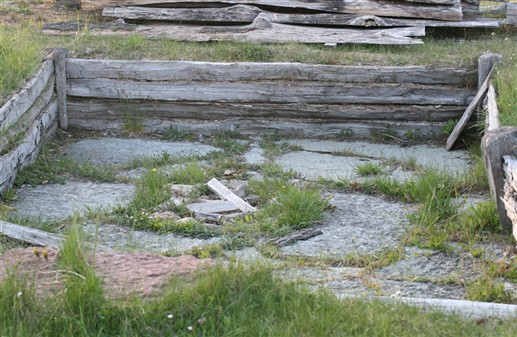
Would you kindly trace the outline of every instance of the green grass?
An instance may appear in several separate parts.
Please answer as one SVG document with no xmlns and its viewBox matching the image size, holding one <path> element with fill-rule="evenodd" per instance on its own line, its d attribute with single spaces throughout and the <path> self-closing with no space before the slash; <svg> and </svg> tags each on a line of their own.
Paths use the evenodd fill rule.
<svg viewBox="0 0 517 337">
<path fill-rule="evenodd" d="M 500 120 L 502 125 L 509 126 L 517 126 L 517 93 L 515 90 L 515 85 L 517 77 L 517 52 L 515 49 L 510 56 L 503 60 L 503 64 L 498 68 L 495 77 L 495 84 L 497 88 L 498 102 L 498 107 L 500 111 Z"/>
<path fill-rule="evenodd" d="M 217 267 L 196 275 L 193 281 L 187 282 L 181 279 L 173 279 L 157 297 L 144 300 L 133 297 L 117 300 L 110 299 L 106 296 L 100 280 L 84 257 L 85 252 L 73 233 L 59 254 L 60 265 L 66 272 L 65 291 L 46 297 L 36 295 L 34 285 L 11 274 L 0 283 L 0 336 L 75 336 L 79 337 L 102 336 L 269 336 L 422 336 L 513 336 L 516 326 L 514 320 L 500 321 L 488 321 L 477 324 L 457 316 L 423 311 L 405 305 L 387 304 L 376 301 L 366 302 L 362 300 L 339 300 L 325 291 L 310 292 L 294 284 L 285 283 L 274 277 L 271 270 L 263 266 L 247 267 L 231 264 L 226 267 Z"/>
<path fill-rule="evenodd" d="M 19 88 L 23 82 L 31 76 L 39 66 L 44 56 L 44 45 L 40 39 L 34 38 L 35 32 L 35 27 L 30 25 L 25 25 L 14 27 L 6 25 L 0 24 L 0 104 L 2 104 L 7 100 L 11 93 Z"/>
<path fill-rule="evenodd" d="M 383 171 L 382 167 L 379 165 L 375 163 L 369 162 L 366 163 L 357 165 L 356 168 L 357 173 L 361 176 L 375 176 L 380 175 Z"/>
</svg>

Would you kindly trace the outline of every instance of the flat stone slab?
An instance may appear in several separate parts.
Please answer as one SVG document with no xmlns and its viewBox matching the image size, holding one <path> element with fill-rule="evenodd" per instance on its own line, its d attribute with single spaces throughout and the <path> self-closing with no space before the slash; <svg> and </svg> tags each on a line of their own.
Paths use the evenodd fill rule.
<svg viewBox="0 0 517 337">
<path fill-rule="evenodd" d="M 431 254 L 417 254 L 411 255 L 395 263 L 381 269 L 375 271 L 376 277 L 384 277 L 394 279 L 408 279 L 424 278 L 430 281 L 446 281 L 473 282 L 481 273 L 480 267 L 477 260 L 469 254 L 463 253 L 433 253 Z"/>
<path fill-rule="evenodd" d="M 314 152 L 300 151 L 302 152 L 291 152 L 280 156 L 276 159 L 276 163 L 281 166 L 283 170 L 291 170 L 299 174 L 303 177 L 310 180 L 315 180 L 322 178 L 333 180 L 356 180 L 360 178 L 357 172 L 357 166 L 365 164 L 369 162 L 378 165 L 382 163 L 379 160 L 356 157 L 334 156 L 336 155 L 316 153 Z"/>
<path fill-rule="evenodd" d="M 130 251 L 140 251 L 160 253 L 166 251 L 182 253 L 194 247 L 220 242 L 221 238 L 216 238 L 204 239 L 187 237 L 172 233 L 160 234 L 150 231 L 134 230 L 130 228 L 109 224 L 95 225 L 97 224 L 88 224 L 83 227 L 87 239 L 91 241 L 95 240 L 100 245 L 117 250 Z"/>
<path fill-rule="evenodd" d="M 387 201 L 379 197 L 353 193 L 346 194 L 335 194 L 330 201 L 336 208 L 333 212 L 328 214 L 323 222 L 324 226 L 320 227 L 322 234 L 307 240 L 298 242 L 290 246 L 282 247 L 282 253 L 289 255 L 294 255 L 320 257 L 345 257 L 350 254 L 373 254 L 399 247 L 399 241 L 408 223 L 406 216 L 408 207 L 400 203 Z"/>
<path fill-rule="evenodd" d="M 331 268 L 303 267 L 282 270 L 275 272 L 275 275 L 287 281 L 304 284 L 313 289 L 324 288 L 339 296 L 380 296 L 403 297 L 434 298 L 464 299 L 465 293 L 465 289 L 462 285 L 448 284 L 444 284 L 429 282 L 420 282 L 409 280 L 394 280 L 368 276 L 362 268 L 347 267 Z"/>
<path fill-rule="evenodd" d="M 443 170 L 451 174 L 455 174 L 462 173 L 469 168 L 471 159 L 469 153 L 463 150 L 450 151 L 446 151 L 444 147 L 440 147 L 425 145 L 421 145 L 402 147 L 396 145 L 386 144 L 378 144 L 361 141 L 329 141 L 307 140 L 304 139 L 300 140 L 288 140 L 289 143 L 300 147 L 307 151 L 340 152 L 348 152 L 357 156 L 361 156 L 370 157 L 378 159 L 395 159 L 401 161 L 412 159 L 416 160 L 417 164 L 427 167 Z"/>
<path fill-rule="evenodd" d="M 87 162 L 97 166 L 108 165 L 118 165 L 128 163 L 135 159 L 162 155 L 164 153 L 175 156 L 205 155 L 218 149 L 212 146 L 199 143 L 187 142 L 169 142 L 153 140 L 133 139 L 107 138 L 102 138 L 98 139 L 83 139 L 71 145 L 64 150 L 62 153 L 79 162 Z"/>
<path fill-rule="evenodd" d="M 453 284 L 439 284 L 427 282 L 418 282 L 390 280 L 375 278 L 355 278 L 357 279 L 336 280 L 312 285 L 313 288 L 319 288 L 323 287 L 338 295 L 377 296 L 406 297 L 430 298 L 465 299 L 465 287 Z"/>
<path fill-rule="evenodd" d="M 255 144 L 252 144 L 250 150 L 243 155 L 244 158 L 248 164 L 253 165 L 258 165 L 262 164 L 267 160 L 264 156 L 264 149 L 259 146 Z"/>
<path fill-rule="evenodd" d="M 135 187 L 132 185 L 124 184 L 81 182 L 69 182 L 63 185 L 59 184 L 42 185 L 34 187 L 26 186 L 16 190 L 18 198 L 13 205 L 15 211 L 10 215 L 13 217 L 29 219 L 37 219 L 45 221 L 63 220 L 77 212 L 82 214 L 89 209 L 95 210 L 100 208 L 104 209 L 108 209 L 117 205 L 123 205 L 129 202 L 133 198 Z"/>
</svg>

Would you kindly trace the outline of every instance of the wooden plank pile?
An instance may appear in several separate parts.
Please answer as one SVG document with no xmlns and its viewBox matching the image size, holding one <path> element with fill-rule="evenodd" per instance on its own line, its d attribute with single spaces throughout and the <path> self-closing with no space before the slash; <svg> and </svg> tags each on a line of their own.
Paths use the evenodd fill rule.
<svg viewBox="0 0 517 337">
<path fill-rule="evenodd" d="M 133 111 L 142 117 L 147 132 L 160 132 L 172 127 L 182 131 L 208 135 L 220 129 L 238 130 L 241 134 L 258 134 L 278 132 L 303 135 L 309 137 L 344 136 L 362 138 L 371 138 L 373 130 L 388 131 L 393 135 L 409 135 L 433 138 L 440 137 L 441 128 L 450 120 L 459 118 L 475 95 L 476 71 L 452 68 L 429 68 L 418 66 L 394 67 L 314 65 L 295 63 L 222 63 L 175 61 L 132 61 L 67 59 L 67 102 L 69 122 L 72 126 L 101 130 L 122 128 L 124 116 L 128 111 Z"/>
<path fill-rule="evenodd" d="M 81 0 L 82 9 L 103 9 L 103 16 L 118 19 L 116 27 L 101 24 L 90 25 L 89 31 L 94 34 L 139 34 L 151 38 L 164 38 L 189 41 L 248 41 L 268 43 L 282 43 L 287 42 L 335 44 L 342 43 L 390 44 L 418 44 L 423 42 L 417 38 L 425 35 L 425 27 L 498 28 L 499 20 L 480 17 L 479 0 L 339 0 L 335 1 L 321 0 L 308 1 L 304 0 L 223 0 L 219 1 L 211 0 Z M 45 25 L 44 32 L 51 33 L 63 32 L 67 27 L 57 24 Z M 69 32 L 77 32 L 76 24 Z"/>
</svg>

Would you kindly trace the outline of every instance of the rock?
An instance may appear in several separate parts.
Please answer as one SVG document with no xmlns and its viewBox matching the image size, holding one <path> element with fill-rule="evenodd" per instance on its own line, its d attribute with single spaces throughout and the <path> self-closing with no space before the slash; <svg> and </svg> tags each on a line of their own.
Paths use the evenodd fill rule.
<svg viewBox="0 0 517 337">
<path fill-rule="evenodd" d="M 149 218 L 151 219 L 170 220 L 168 219 L 176 220 L 181 218 L 178 215 L 171 211 L 164 211 L 160 212 L 156 212 L 150 215 Z"/>
<path fill-rule="evenodd" d="M 246 192 L 247 182 L 242 180 L 228 180 L 221 183 L 225 184 L 224 185 L 238 196 L 242 198 L 246 197 Z"/>
<path fill-rule="evenodd" d="M 173 195 L 178 196 L 188 197 L 193 191 L 194 190 L 194 186 L 193 185 L 175 184 L 167 184 L 165 187 L 170 190 Z"/>
<path fill-rule="evenodd" d="M 173 277 L 180 277 L 190 280 L 198 269 L 205 269 L 215 265 L 215 261 L 208 259 L 200 260 L 190 255 L 175 257 L 168 257 L 147 253 L 123 253 L 110 251 L 112 252 L 98 252 L 89 258 L 91 264 L 103 281 L 107 295 L 112 298 L 126 297 L 129 293 L 135 293 L 144 297 L 157 295 L 158 291 Z M 0 256 L 0 280 L 4 279 L 17 265 L 16 272 L 26 277 L 31 284 L 35 284 L 37 293 L 45 295 L 51 292 L 62 290 L 64 281 L 67 275 L 54 263 L 58 253 L 54 248 L 37 248 L 41 250 L 46 249 L 48 253 L 48 259 L 34 255 L 33 247 L 11 249 Z"/>
</svg>

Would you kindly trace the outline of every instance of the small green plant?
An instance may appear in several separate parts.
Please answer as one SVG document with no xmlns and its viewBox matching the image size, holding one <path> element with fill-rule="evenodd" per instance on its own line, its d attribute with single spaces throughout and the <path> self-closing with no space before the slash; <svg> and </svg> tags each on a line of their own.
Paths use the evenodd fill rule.
<svg viewBox="0 0 517 337">
<path fill-rule="evenodd" d="M 172 182 L 176 184 L 184 184 L 193 185 L 197 184 L 206 183 L 207 177 L 203 168 L 196 162 L 191 162 L 184 165 L 181 165 L 173 170 L 169 175 Z"/>
<path fill-rule="evenodd" d="M 140 180 L 136 182 L 136 186 L 135 195 L 132 201 L 125 207 L 118 207 L 115 211 L 115 213 L 126 217 L 122 220 L 127 222 L 136 228 L 148 228 L 151 222 L 149 215 L 150 210 L 165 201 L 171 197 L 171 193 L 163 186 L 169 182 L 168 178 L 165 174 L 158 172 L 157 168 L 153 168 L 147 170 L 147 171 Z"/>
<path fill-rule="evenodd" d="M 279 226 L 284 226 L 295 229 L 299 229 L 311 226 L 316 222 L 323 219 L 323 213 L 328 206 L 328 202 L 321 198 L 321 194 L 317 190 L 306 187 L 298 187 L 291 184 L 285 184 L 278 193 L 276 200 L 269 205 L 269 213 L 275 217 L 276 221 Z"/>
<path fill-rule="evenodd" d="M 446 124 L 442 127 L 441 132 L 440 130 L 441 135 L 445 136 L 449 136 L 451 134 L 458 122 L 458 120 L 456 119 L 450 119 L 452 120 L 448 120 Z"/>
<path fill-rule="evenodd" d="M 467 284 L 466 295 L 467 299 L 473 301 L 491 302 L 504 303 L 513 303 L 514 301 L 511 294 L 504 289 L 504 285 L 495 280 L 488 275 L 483 275 L 474 282 Z"/>
<path fill-rule="evenodd" d="M 366 163 L 357 165 L 356 168 L 357 173 L 361 176 L 374 176 L 382 174 L 383 170 L 381 166 L 378 164 L 372 162 L 368 162 Z"/>
<path fill-rule="evenodd" d="M 122 117 L 123 129 L 124 133 L 131 137 L 138 136 L 144 133 L 144 118 L 141 116 L 135 113 L 127 113 Z"/>
</svg>

